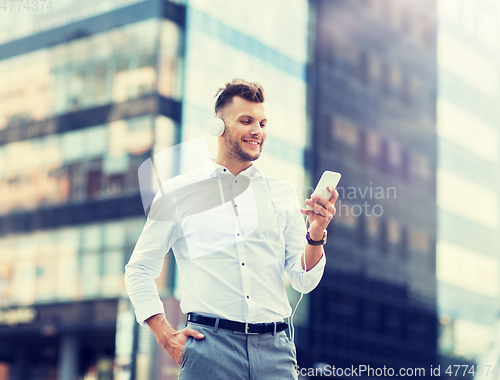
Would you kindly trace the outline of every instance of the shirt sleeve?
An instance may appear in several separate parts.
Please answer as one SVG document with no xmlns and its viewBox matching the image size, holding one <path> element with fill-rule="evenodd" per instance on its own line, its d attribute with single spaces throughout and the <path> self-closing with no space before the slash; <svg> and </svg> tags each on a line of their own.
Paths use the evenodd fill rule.
<svg viewBox="0 0 500 380">
<path fill-rule="evenodd" d="M 301 260 L 304 253 L 307 242 L 306 237 L 306 224 L 300 211 L 300 205 L 297 199 L 296 205 L 288 210 L 287 221 L 284 231 L 285 245 L 285 270 L 290 279 L 291 284 L 294 289 L 305 294 L 311 292 L 319 283 L 323 275 L 326 262 L 326 255 L 322 246 L 322 256 L 318 263 L 311 269 L 307 271 L 302 267 Z"/>
<path fill-rule="evenodd" d="M 154 315 L 159 314 L 165 314 L 163 304 L 159 296 L 157 287 L 154 280 L 159 277 L 162 269 L 165 255 L 178 238 L 178 225 L 175 220 L 163 220 L 168 218 L 158 217 L 159 213 L 152 209 L 149 214 L 140 236 L 129 261 L 125 268 L 125 284 L 127 292 L 134 307 L 137 321 L 141 326 L 145 324 L 145 320 Z"/>
</svg>

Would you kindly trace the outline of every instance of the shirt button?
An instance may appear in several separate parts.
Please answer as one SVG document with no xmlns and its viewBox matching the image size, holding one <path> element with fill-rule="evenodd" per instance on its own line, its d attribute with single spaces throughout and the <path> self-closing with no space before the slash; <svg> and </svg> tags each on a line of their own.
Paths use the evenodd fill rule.
<svg viewBox="0 0 500 380">
<path fill-rule="evenodd" d="M 236 207 L 237 207 L 236 203 L 235 206 Z"/>
<path fill-rule="evenodd" d="M 223 169 L 224 173 L 226 170 L 227 169 Z"/>
<path fill-rule="evenodd" d="M 249 296 L 247 294 L 246 298 L 249 299 Z"/>
<path fill-rule="evenodd" d="M 237 180 L 235 180 L 235 183 L 237 183 Z"/>
<path fill-rule="evenodd" d="M 237 232 L 237 236 L 240 236 L 239 232 L 238 234 Z"/>
<path fill-rule="evenodd" d="M 242 263 L 242 266 L 246 265 L 244 264 L 246 263 Z"/>
</svg>

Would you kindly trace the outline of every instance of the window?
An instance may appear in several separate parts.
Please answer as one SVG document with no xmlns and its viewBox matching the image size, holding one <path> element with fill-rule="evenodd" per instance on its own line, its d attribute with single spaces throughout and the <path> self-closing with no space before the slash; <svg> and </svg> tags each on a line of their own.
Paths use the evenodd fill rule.
<svg viewBox="0 0 500 380">
<path fill-rule="evenodd" d="M 500 276 L 499 263 L 497 259 L 458 245 L 449 241 L 439 240 L 437 244 L 437 265 L 436 272 L 438 280 L 481 295 L 493 298 L 497 298 L 499 294 Z"/>
<path fill-rule="evenodd" d="M 120 295 L 124 290 L 123 276 L 126 256 L 123 248 L 126 243 L 130 251 L 135 245 L 145 222 L 144 218 L 134 218 L 111 223 L 86 225 L 81 227 L 56 229 L 30 235 L 18 235 L 14 237 L 0 237 L 0 304 L 3 308 L 18 304 L 31 304 L 35 302 L 63 301 L 95 297 Z M 105 238 L 106 250 L 102 253 L 102 238 Z"/>
<path fill-rule="evenodd" d="M 360 206 L 356 207 L 357 206 L 346 202 L 340 198 L 339 203 L 340 204 L 336 204 L 336 208 L 337 212 L 334 217 L 337 223 L 342 226 L 351 230 L 355 228 L 358 224 L 358 217 L 360 217 L 362 210 Z"/>
<path fill-rule="evenodd" d="M 498 71 L 495 61 L 485 54 L 469 45 L 445 30 L 439 30 L 438 35 L 438 50 L 437 52 L 439 68 L 451 74 L 480 92 L 493 99 L 497 97 L 498 91 Z M 463 2 L 471 4 L 475 7 L 475 3 Z M 459 61 L 456 57 L 460 57 Z"/>
<path fill-rule="evenodd" d="M 402 81 L 401 96 L 402 100 L 405 105 L 410 105 L 410 104 L 412 100 L 412 95 L 410 85 L 410 80 L 408 74 L 403 74 Z"/>
<path fill-rule="evenodd" d="M 70 162 L 81 159 L 85 157 L 84 130 L 79 130 L 77 131 L 67 132 L 62 135 L 62 152 L 63 158 L 65 162 Z"/>
<path fill-rule="evenodd" d="M 399 255 L 400 255 L 402 259 L 408 259 L 409 255 L 408 246 L 408 229 L 403 227 L 401 229 L 401 238 L 399 250 Z"/>
<path fill-rule="evenodd" d="M 57 283 L 56 282 L 57 274 L 55 265 L 57 254 L 57 242 L 54 238 L 54 234 L 50 231 L 48 231 L 38 235 L 37 243 L 39 247 L 37 261 L 37 285 L 36 287 L 37 293 L 36 297 L 38 301 L 46 301 L 53 300 L 55 297 Z"/>
<path fill-rule="evenodd" d="M 380 242 L 381 225 L 381 221 L 380 217 L 377 217 L 373 215 L 366 215 L 364 219 L 364 226 L 360 229 L 364 234 L 362 239 L 366 247 L 375 247 L 379 246 Z"/>
<path fill-rule="evenodd" d="M 402 150 L 398 142 L 393 139 L 389 138 L 387 141 L 387 145 L 388 163 L 391 169 L 391 172 L 395 174 L 399 174 L 402 163 Z"/>
<path fill-rule="evenodd" d="M 382 87 L 382 91 L 384 95 L 390 95 L 391 93 L 391 87 L 390 68 L 388 63 L 387 62 L 383 62 L 381 67 Z"/>
<path fill-rule="evenodd" d="M 108 223 L 105 226 L 105 230 L 104 234 L 105 238 L 105 246 L 107 249 L 116 248 L 122 248 L 125 244 L 125 238 L 126 226 L 123 221 Z"/>
<path fill-rule="evenodd" d="M 157 80 L 154 58 L 155 36 L 157 20 L 149 20 L 104 32 L 90 38 L 77 39 L 57 46 L 0 61 L 0 100 L 3 106 L 0 112 L 0 128 L 29 123 L 35 120 L 42 120 L 54 115 L 109 103 L 112 98 L 117 102 L 151 93 Z M 173 61 L 180 53 L 179 48 L 172 51 Z M 176 90 L 182 82 L 176 79 Z"/>
<path fill-rule="evenodd" d="M 389 236 L 388 221 L 384 219 L 380 218 L 379 219 L 379 238 L 380 236 L 379 244 L 379 248 L 382 254 L 384 254 L 384 255 L 389 253 Z"/>
<path fill-rule="evenodd" d="M 408 234 L 408 244 L 410 249 L 415 252 L 423 254 L 429 254 L 431 250 L 430 244 L 431 244 L 429 237 L 425 232 L 417 229 L 410 228 Z"/>
<path fill-rule="evenodd" d="M 491 346 L 495 332 L 491 326 L 462 318 L 459 318 L 453 322 L 454 353 L 458 356 L 464 356 L 470 359 L 474 360 L 488 350 Z M 484 362 L 483 366 L 490 364 Z M 483 364 L 480 361 L 479 364 Z"/>
<path fill-rule="evenodd" d="M 341 152 L 349 152 L 353 150 L 357 150 L 360 140 L 360 134 L 358 129 L 353 123 L 346 119 L 340 116 L 335 116 L 333 120 L 333 133 L 334 141 L 338 143 L 335 144 L 335 148 L 339 148 Z"/>
<path fill-rule="evenodd" d="M 112 250 L 110 251 L 106 251 L 103 255 L 103 269 L 102 286 L 101 291 L 103 296 L 116 296 L 121 294 L 123 290 L 123 277 L 125 264 L 124 259 L 125 255 L 123 250 Z"/>
<path fill-rule="evenodd" d="M 409 155 L 409 159 L 410 175 L 413 180 L 419 181 L 423 180 L 427 181 L 430 180 L 431 172 L 430 163 L 428 159 L 423 155 L 419 153 L 414 151 L 410 151 Z"/>
<path fill-rule="evenodd" d="M 82 251 L 99 251 L 102 246 L 102 226 L 99 224 L 86 225 L 82 230 Z"/>
<path fill-rule="evenodd" d="M 375 132 L 367 129 L 366 134 L 366 153 L 368 161 L 376 166 L 377 166 L 380 161 L 382 150 L 382 145 L 380 136 Z"/>
<path fill-rule="evenodd" d="M 375 83 L 379 81 L 382 73 L 382 69 L 381 64 L 382 66 L 380 59 L 377 55 L 373 54 L 369 54 L 367 57 L 367 61 L 368 67 L 367 67 L 369 79 L 369 81 Z"/>
<path fill-rule="evenodd" d="M 100 295 L 101 285 L 101 254 L 98 252 L 84 252 L 81 257 L 81 274 L 80 278 L 81 280 L 80 289 L 83 298 L 89 298 L 96 297 Z"/>
<path fill-rule="evenodd" d="M 110 101 L 109 96 L 110 90 L 109 92 L 107 77 L 108 73 L 108 69 L 105 64 L 101 64 L 93 68 L 92 92 L 93 98 L 93 104 L 100 105 L 108 103 Z"/>
<path fill-rule="evenodd" d="M 408 150 L 404 150 L 402 153 L 402 164 L 401 171 L 402 177 L 405 182 L 409 181 L 410 177 L 410 167 L 409 154 Z"/>
<path fill-rule="evenodd" d="M 401 229 L 400 225 L 396 220 L 392 219 L 391 218 L 388 222 L 388 239 L 390 244 L 395 245 L 399 245 L 401 241 Z"/>
<path fill-rule="evenodd" d="M 366 51 L 362 51 L 360 54 L 359 69 L 359 77 L 362 83 L 366 85 L 370 83 L 369 61 L 369 59 L 368 55 Z"/>
<path fill-rule="evenodd" d="M 85 150 L 85 154 L 87 158 L 98 156 L 102 156 L 106 153 L 108 145 L 108 125 L 99 126 L 87 128 L 82 131 L 84 139 Z"/>
<path fill-rule="evenodd" d="M 85 71 L 80 69 L 70 73 L 69 82 L 69 100 L 70 104 L 69 107 L 70 111 L 74 111 L 80 109 L 84 104 L 83 99 L 85 79 Z"/>
<path fill-rule="evenodd" d="M 402 74 L 401 70 L 398 65 L 394 64 L 393 64 L 389 66 L 389 81 L 394 93 L 399 93 L 399 89 L 401 88 L 402 84 Z"/>
<path fill-rule="evenodd" d="M 438 182 L 437 187 L 438 192 L 437 197 L 437 203 L 439 207 L 490 229 L 494 230 L 498 228 L 500 221 L 498 213 L 499 205 L 499 199 L 497 194 L 491 189 L 477 183 L 472 180 L 459 175 L 442 168 L 437 172 L 437 178 Z M 463 206 L 463 199 L 467 199 L 467 207 Z"/>
<path fill-rule="evenodd" d="M 0 256 L 0 306 L 4 307 L 8 306 L 10 300 L 11 294 L 13 271 L 13 260 L 15 256 L 16 252 L 14 251 L 13 240 L 12 238 L 2 238 L 0 241 L 0 252 L 3 252 Z"/>
<path fill-rule="evenodd" d="M 78 256 L 80 241 L 80 229 L 76 228 L 65 228 L 57 231 L 55 237 L 58 242 L 58 246 L 56 260 L 57 264 L 57 294 L 59 299 L 76 299 L 78 296 L 78 278 L 79 274 L 78 261 Z"/>
<path fill-rule="evenodd" d="M 87 189 L 86 193 L 87 199 L 94 199 L 99 198 L 100 194 L 101 184 L 101 170 L 93 170 L 87 173 Z"/>
<path fill-rule="evenodd" d="M 437 131 L 440 138 L 445 139 L 474 154 L 492 163 L 497 163 L 500 157 L 498 146 L 500 145 L 500 135 L 496 126 L 455 103 L 445 98 L 440 98 L 437 105 L 439 117 L 437 127 Z"/>
</svg>

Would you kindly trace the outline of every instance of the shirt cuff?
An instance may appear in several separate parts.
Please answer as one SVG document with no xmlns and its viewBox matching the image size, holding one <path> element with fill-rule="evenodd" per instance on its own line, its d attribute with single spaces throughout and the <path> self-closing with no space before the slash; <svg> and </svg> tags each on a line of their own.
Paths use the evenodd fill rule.
<svg viewBox="0 0 500 380">
<path fill-rule="evenodd" d="M 306 276 L 313 276 L 320 275 L 323 273 L 325 265 L 326 265 L 326 256 L 323 248 L 323 252 L 321 257 L 317 264 L 311 269 L 307 271 L 305 269 L 303 270 Z"/>
<path fill-rule="evenodd" d="M 294 289 L 304 294 L 306 294 L 316 288 L 320 281 L 323 275 L 324 270 L 326 263 L 326 256 L 323 249 L 323 253 L 320 259 L 316 265 L 308 271 L 307 271 L 302 267 L 300 259 L 296 260 L 295 265 L 292 267 L 290 280 Z"/>
<path fill-rule="evenodd" d="M 146 305 L 139 307 L 135 308 L 135 313 L 137 322 L 142 326 L 146 325 L 145 320 L 149 318 L 154 315 L 161 314 L 165 315 L 163 302 L 159 298 L 158 301 L 151 301 Z"/>
<path fill-rule="evenodd" d="M 314 275 L 318 274 L 318 271 L 322 273 L 324 268 L 326 264 L 326 256 L 323 248 L 322 256 L 315 266 L 307 271 L 303 268 L 301 260 L 297 260 L 295 265 L 293 267 L 293 272 L 297 272 L 301 275 L 305 275 L 307 276 Z M 303 250 L 302 255 L 306 254 Z"/>
</svg>

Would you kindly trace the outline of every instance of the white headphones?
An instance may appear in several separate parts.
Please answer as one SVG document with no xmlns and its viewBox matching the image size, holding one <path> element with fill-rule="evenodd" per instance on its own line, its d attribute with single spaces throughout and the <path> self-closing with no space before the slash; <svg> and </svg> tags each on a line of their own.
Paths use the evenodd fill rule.
<svg viewBox="0 0 500 380">
<path fill-rule="evenodd" d="M 216 114 L 215 110 L 216 104 L 219 98 L 223 92 L 225 90 L 221 90 L 216 96 L 213 102 L 212 107 L 213 117 L 209 120 L 208 125 L 208 130 L 210 135 L 215 136 L 220 136 L 224 133 L 225 129 L 225 123 L 223 119 L 217 117 Z"/>
</svg>

